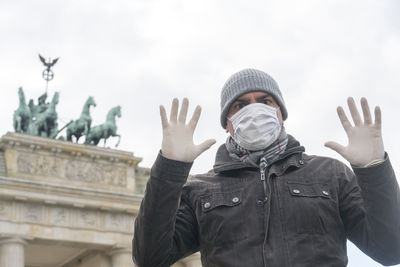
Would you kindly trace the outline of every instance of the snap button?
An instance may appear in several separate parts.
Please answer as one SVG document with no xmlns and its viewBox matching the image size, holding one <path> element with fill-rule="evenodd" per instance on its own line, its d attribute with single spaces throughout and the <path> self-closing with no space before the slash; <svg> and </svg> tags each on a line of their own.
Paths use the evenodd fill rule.
<svg viewBox="0 0 400 267">
<path fill-rule="evenodd" d="M 328 196 L 329 194 L 327 191 L 323 190 L 322 193 L 323 195 Z"/>
<path fill-rule="evenodd" d="M 293 189 L 293 193 L 298 194 L 300 193 L 300 190 L 297 189 Z"/>
<path fill-rule="evenodd" d="M 239 202 L 239 198 L 238 197 L 234 197 L 232 200 L 233 203 L 238 203 Z"/>
<path fill-rule="evenodd" d="M 211 206 L 210 202 L 206 202 L 204 205 L 204 208 L 208 209 L 208 208 L 212 207 Z"/>
<path fill-rule="evenodd" d="M 302 165 L 304 165 L 304 161 L 303 160 L 299 160 L 299 164 Z"/>
</svg>

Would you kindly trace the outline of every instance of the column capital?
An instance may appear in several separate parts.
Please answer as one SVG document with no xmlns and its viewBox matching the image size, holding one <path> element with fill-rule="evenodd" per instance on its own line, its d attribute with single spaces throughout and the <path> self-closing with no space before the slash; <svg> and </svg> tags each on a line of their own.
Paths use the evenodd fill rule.
<svg viewBox="0 0 400 267">
<path fill-rule="evenodd" d="M 0 234 L 0 245 L 9 244 L 21 244 L 25 246 L 26 245 L 28 240 L 32 240 L 34 238 L 21 236 L 15 235 L 7 235 L 2 234 L 1 236 Z"/>
<path fill-rule="evenodd" d="M 111 256 L 119 254 L 131 254 L 132 252 L 132 251 L 129 246 L 125 245 L 114 245 L 110 250 L 108 254 Z"/>
<path fill-rule="evenodd" d="M 115 244 L 110 250 L 108 254 L 112 257 L 111 258 L 112 266 L 115 267 L 125 266 L 126 267 L 133 267 L 132 253 L 130 247 L 131 246 L 125 245 Z"/>
</svg>

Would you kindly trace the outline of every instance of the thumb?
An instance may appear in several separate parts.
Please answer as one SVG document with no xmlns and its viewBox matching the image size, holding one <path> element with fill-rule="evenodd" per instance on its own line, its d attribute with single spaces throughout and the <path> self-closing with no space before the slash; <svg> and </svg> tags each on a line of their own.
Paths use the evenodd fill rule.
<svg viewBox="0 0 400 267">
<path fill-rule="evenodd" d="M 345 152 L 345 147 L 336 142 L 330 141 L 329 142 L 325 142 L 324 146 L 329 148 L 335 151 L 341 155 L 343 156 L 344 150 Z"/>
<path fill-rule="evenodd" d="M 214 144 L 216 143 L 216 140 L 214 139 L 209 139 L 205 141 L 198 145 L 197 146 L 197 152 L 198 154 L 196 155 L 199 155 L 208 149 Z"/>
</svg>

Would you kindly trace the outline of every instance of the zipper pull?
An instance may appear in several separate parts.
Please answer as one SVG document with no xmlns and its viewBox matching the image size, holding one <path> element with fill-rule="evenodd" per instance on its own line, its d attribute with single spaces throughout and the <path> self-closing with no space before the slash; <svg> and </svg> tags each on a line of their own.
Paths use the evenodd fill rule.
<svg viewBox="0 0 400 267">
<path fill-rule="evenodd" d="M 261 180 L 264 181 L 265 181 L 265 170 L 260 170 L 261 174 Z"/>
<path fill-rule="evenodd" d="M 264 156 L 263 158 L 261 158 L 260 162 L 260 166 L 261 180 L 264 181 L 265 179 L 265 171 L 267 166 L 267 162 Z"/>
<path fill-rule="evenodd" d="M 260 161 L 260 168 L 261 180 L 263 185 L 264 195 L 264 203 L 268 200 L 267 187 L 266 179 L 265 174 L 266 169 L 268 165 L 266 160 L 264 156 Z"/>
</svg>

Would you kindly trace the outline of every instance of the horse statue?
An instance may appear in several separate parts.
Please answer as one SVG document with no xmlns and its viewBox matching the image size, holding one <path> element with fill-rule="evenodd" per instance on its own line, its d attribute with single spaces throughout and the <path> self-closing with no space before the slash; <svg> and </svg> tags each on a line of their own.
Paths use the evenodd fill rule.
<svg viewBox="0 0 400 267">
<path fill-rule="evenodd" d="M 31 112 L 26 103 L 25 95 L 21 86 L 18 90 L 19 100 L 19 105 L 18 109 L 15 110 L 13 116 L 13 124 L 15 132 L 22 133 L 26 133 L 28 130 L 29 125 L 31 121 Z"/>
<path fill-rule="evenodd" d="M 102 124 L 92 127 L 89 133 L 86 137 L 85 144 L 90 144 L 97 145 L 101 139 L 104 139 L 104 147 L 106 144 L 106 140 L 111 136 L 119 138 L 116 147 L 119 145 L 121 137 L 118 133 L 117 135 L 117 129 L 115 117 L 121 118 L 121 107 L 117 106 L 113 108 L 108 112 L 106 122 Z"/>
<path fill-rule="evenodd" d="M 96 107 L 96 104 L 94 98 L 90 95 L 83 107 L 81 114 L 79 118 L 79 119 L 72 121 L 67 127 L 67 141 L 72 141 L 72 136 L 75 136 L 76 140 L 76 144 L 78 142 L 79 138 L 83 135 L 87 136 L 90 130 L 92 119 L 90 113 L 90 106 L 92 106 Z"/>
<path fill-rule="evenodd" d="M 42 113 L 37 114 L 36 120 L 31 123 L 28 128 L 28 134 L 38 136 L 53 138 L 55 138 L 58 132 L 58 125 L 57 121 L 58 117 L 57 113 L 55 109 L 59 101 L 59 93 L 55 92 L 52 100 L 47 109 Z"/>
</svg>

